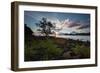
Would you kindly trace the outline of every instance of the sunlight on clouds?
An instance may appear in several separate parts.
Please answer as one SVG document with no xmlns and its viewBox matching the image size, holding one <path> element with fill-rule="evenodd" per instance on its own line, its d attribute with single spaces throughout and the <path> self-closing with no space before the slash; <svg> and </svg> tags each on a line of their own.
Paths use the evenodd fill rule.
<svg viewBox="0 0 100 73">
<path fill-rule="evenodd" d="M 25 23 L 28 24 L 29 27 L 35 32 L 37 32 L 38 27 L 34 24 L 39 23 L 37 22 L 41 21 L 42 18 L 47 18 L 47 20 L 53 23 L 54 25 L 55 23 L 55 30 L 52 31 L 57 34 L 62 33 L 70 33 L 74 31 L 75 32 L 89 32 L 90 30 L 90 15 L 88 14 L 84 14 L 70 13 L 65 13 L 51 12 L 46 12 L 32 11 L 25 11 L 24 15 L 25 17 L 24 16 L 25 20 Z"/>
</svg>

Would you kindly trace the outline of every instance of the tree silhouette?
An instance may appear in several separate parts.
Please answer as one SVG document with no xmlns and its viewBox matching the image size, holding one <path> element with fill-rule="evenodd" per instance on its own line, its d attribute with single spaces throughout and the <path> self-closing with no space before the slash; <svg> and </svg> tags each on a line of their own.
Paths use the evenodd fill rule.
<svg viewBox="0 0 100 73">
<path fill-rule="evenodd" d="M 25 31 L 24 29 L 25 35 L 26 38 L 32 37 L 33 32 L 34 33 L 31 29 L 31 28 L 26 25 L 28 24 L 24 24 L 25 26 L 24 27 Z"/>
<path fill-rule="evenodd" d="M 44 17 L 40 20 L 42 21 L 38 21 L 40 22 L 35 24 L 39 27 L 38 31 L 40 31 L 43 35 L 44 33 L 46 37 L 50 36 L 48 35 L 51 34 L 53 29 L 55 28 L 55 23 L 54 25 L 51 21 L 47 21 L 47 18 L 44 18 Z"/>
</svg>

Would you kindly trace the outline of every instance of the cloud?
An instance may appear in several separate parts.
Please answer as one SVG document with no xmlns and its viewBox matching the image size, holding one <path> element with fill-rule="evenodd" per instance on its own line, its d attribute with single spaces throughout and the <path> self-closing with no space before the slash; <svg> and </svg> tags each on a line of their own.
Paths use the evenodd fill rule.
<svg viewBox="0 0 100 73">
<path fill-rule="evenodd" d="M 47 18 L 48 21 L 52 21 L 51 22 L 56 24 L 56 28 L 59 29 L 65 29 L 77 27 L 74 29 L 82 29 L 89 28 L 91 26 L 87 23 L 85 23 L 78 21 L 73 21 L 69 19 L 67 19 L 60 21 L 59 19 L 55 18 Z"/>
<path fill-rule="evenodd" d="M 72 21 L 68 19 L 67 19 L 63 22 L 64 26 L 66 26 L 70 28 L 78 26 L 82 25 L 81 24 L 80 22 Z"/>
<path fill-rule="evenodd" d="M 69 24 L 68 27 L 70 28 L 82 25 L 79 23 L 73 22 Z"/>
<path fill-rule="evenodd" d="M 83 29 L 91 27 L 90 26 L 88 22 L 86 23 L 78 21 L 72 21 L 68 19 L 67 19 L 63 21 L 64 28 L 67 28 L 65 27 L 70 28 L 76 27 L 76 29 Z"/>
<path fill-rule="evenodd" d="M 77 29 L 81 29 L 90 28 L 90 25 L 88 24 L 86 25 L 82 25 L 77 28 Z"/>
</svg>

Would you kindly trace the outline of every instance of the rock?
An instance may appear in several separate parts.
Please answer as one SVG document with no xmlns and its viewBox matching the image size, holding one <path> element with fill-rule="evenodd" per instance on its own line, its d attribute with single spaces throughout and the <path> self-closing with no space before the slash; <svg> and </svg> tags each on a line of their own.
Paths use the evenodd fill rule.
<svg viewBox="0 0 100 73">
<path fill-rule="evenodd" d="M 75 55 L 77 56 L 73 56 L 73 59 L 79 59 L 80 57 L 80 55 Z"/>
<path fill-rule="evenodd" d="M 69 52 L 64 52 L 63 57 L 67 59 L 72 58 L 71 53 L 73 52 L 71 51 L 67 51 Z"/>
</svg>

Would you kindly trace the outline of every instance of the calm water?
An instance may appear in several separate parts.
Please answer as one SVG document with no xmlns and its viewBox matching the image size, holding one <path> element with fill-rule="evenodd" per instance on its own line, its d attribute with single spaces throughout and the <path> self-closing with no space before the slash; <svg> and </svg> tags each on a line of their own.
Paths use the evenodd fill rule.
<svg viewBox="0 0 100 73">
<path fill-rule="evenodd" d="M 88 41 L 90 41 L 90 36 L 88 35 L 82 35 L 84 36 L 80 35 L 82 36 L 78 35 L 59 35 L 56 37 L 67 38 L 75 40 Z"/>
<path fill-rule="evenodd" d="M 69 38 L 70 39 L 83 41 L 90 41 L 90 35 L 57 35 L 56 37 L 64 38 L 68 39 Z M 35 34 L 35 36 L 44 36 L 41 34 L 42 35 L 38 34 Z M 51 36 L 56 36 L 54 35 L 48 35 Z"/>
</svg>

